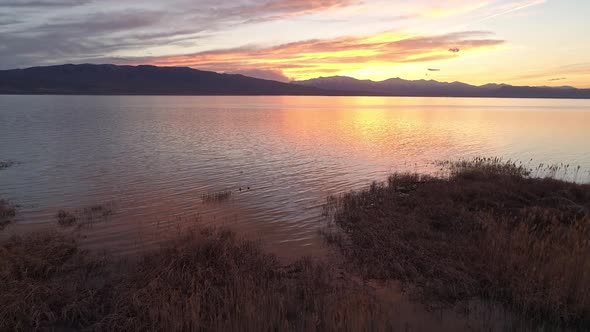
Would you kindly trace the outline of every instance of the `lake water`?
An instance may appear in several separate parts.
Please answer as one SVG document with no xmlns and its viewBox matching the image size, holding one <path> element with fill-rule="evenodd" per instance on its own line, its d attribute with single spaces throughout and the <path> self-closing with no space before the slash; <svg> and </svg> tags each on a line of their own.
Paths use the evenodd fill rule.
<svg viewBox="0 0 590 332">
<path fill-rule="evenodd" d="M 432 161 L 475 156 L 496 156 L 521 160 L 534 167 L 540 163 L 563 163 L 581 167 L 577 180 L 587 181 L 590 168 L 590 100 L 340 97 L 176 97 L 114 96 L 0 96 L 0 160 L 11 160 L 18 163 L 0 172 L 0 196 L 21 205 L 18 221 L 6 229 L 5 235 L 42 227 L 56 227 L 56 213 L 60 208 L 76 212 L 101 203 L 114 212 L 101 222 L 93 222 L 86 233 L 88 245 L 123 252 L 140 250 L 162 240 L 174 229 L 181 230 L 186 224 L 228 225 L 260 238 L 269 246 L 295 255 L 311 253 L 321 241 L 317 229 L 322 226 L 321 207 L 327 195 L 360 188 L 375 180 L 382 180 L 392 171 L 430 171 Z M 203 201 L 203 194 L 231 191 L 230 199 L 220 202 Z"/>
</svg>

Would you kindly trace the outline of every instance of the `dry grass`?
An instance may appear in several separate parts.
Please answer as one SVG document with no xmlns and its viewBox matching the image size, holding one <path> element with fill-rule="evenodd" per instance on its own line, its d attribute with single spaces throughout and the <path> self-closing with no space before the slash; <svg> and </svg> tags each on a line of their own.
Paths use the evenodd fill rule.
<svg viewBox="0 0 590 332">
<path fill-rule="evenodd" d="M 380 330 L 374 324 L 379 321 L 379 328 L 387 329 L 389 316 L 380 310 L 373 296 L 360 284 L 341 279 L 332 266 L 304 259 L 290 266 L 281 266 L 274 256 L 264 253 L 256 242 L 238 240 L 232 232 L 206 230 L 188 234 L 136 262 L 122 262 L 93 256 L 80 250 L 72 239 L 56 234 L 37 234 L 11 240 L 0 248 L 0 316 L 0 330 L 67 329 L 83 329 L 117 331 L 140 330 L 191 330 L 302 331 Z"/>
<path fill-rule="evenodd" d="M 63 210 L 59 210 L 56 216 L 59 225 L 66 227 L 75 224 L 77 221 L 77 217 L 73 214 L 70 212 Z"/>
<path fill-rule="evenodd" d="M 92 258 L 79 250 L 75 241 L 57 234 L 35 234 L 22 238 L 13 238 L 0 247 L 0 317 L 0 330 L 5 331 L 19 330 L 26 331 L 42 328 L 53 328 L 80 327 L 95 321 L 104 314 L 105 306 L 98 301 L 106 296 L 104 283 L 107 279 L 104 266 L 100 260 Z"/>
<path fill-rule="evenodd" d="M 345 257 L 361 275 L 368 278 L 401 280 L 421 299 L 431 304 L 448 304 L 475 299 L 499 301 L 515 311 L 538 321 L 555 322 L 588 330 L 590 324 L 590 186 L 549 179 L 534 178 L 535 171 L 516 163 L 492 159 L 477 159 L 455 163 L 441 163 L 442 171 L 438 177 L 394 173 L 385 184 L 376 183 L 366 190 L 329 198 L 325 210 L 343 233 L 325 232 L 327 242 L 340 247 Z M 8 240 L 0 248 L 0 331 L 61 330 L 127 331 L 132 330 L 360 331 L 397 329 L 405 317 L 394 317 L 390 307 L 363 281 L 345 273 L 332 262 L 319 262 L 303 259 L 289 266 L 282 266 L 275 256 L 263 252 L 259 243 L 239 239 L 230 230 L 192 231 L 137 260 L 127 261 L 105 256 L 98 256 L 80 249 L 75 239 L 56 233 L 33 234 Z M 107 216 L 113 212 L 109 206 L 97 205 L 72 214 L 61 210 L 56 219 L 63 225 L 80 224 L 80 215 Z M 14 207 L 0 200 L 0 216 L 14 217 Z"/>
<path fill-rule="evenodd" d="M 374 183 L 369 189 L 329 198 L 326 211 L 347 235 L 340 238 L 332 236 L 331 240 L 342 248 L 345 255 L 366 277 L 401 280 L 414 288 L 423 300 L 447 303 L 478 298 L 503 302 L 516 311 L 538 320 L 547 319 L 562 323 L 587 325 L 590 321 L 590 186 L 549 179 L 531 178 L 529 169 L 513 162 L 479 158 L 471 161 L 441 164 L 446 171 L 444 178 L 407 174 L 393 174 L 385 184 Z"/>
</svg>

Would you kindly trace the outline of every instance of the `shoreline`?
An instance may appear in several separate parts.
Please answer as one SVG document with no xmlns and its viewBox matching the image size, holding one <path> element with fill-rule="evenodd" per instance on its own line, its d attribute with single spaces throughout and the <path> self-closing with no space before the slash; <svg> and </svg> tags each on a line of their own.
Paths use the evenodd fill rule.
<svg viewBox="0 0 590 332">
<path fill-rule="evenodd" d="M 254 321 L 253 330 L 264 327 L 291 330 L 336 330 L 354 327 L 358 330 L 377 330 L 407 326 L 446 330 L 465 330 L 476 322 L 481 330 L 534 330 L 542 326 L 551 330 L 585 329 L 589 326 L 590 308 L 584 297 L 589 288 L 583 287 L 590 260 L 585 240 L 590 224 L 590 185 L 530 177 L 532 171 L 515 163 L 492 159 L 477 158 L 470 161 L 440 163 L 447 171 L 437 177 L 414 174 L 394 174 L 384 183 L 375 183 L 368 188 L 328 198 L 323 210 L 331 222 L 321 234 L 331 255 L 296 259 L 286 264 L 260 242 L 225 229 L 213 229 L 194 226 L 170 236 L 163 244 L 128 259 L 84 249 L 80 234 L 70 228 L 12 238 L 0 244 L 0 274 L 3 278 L 3 301 L 8 304 L 0 313 L 8 328 L 46 328 L 65 327 L 107 330 L 141 320 L 146 327 L 199 326 L 213 328 L 231 328 Z M 39 294 L 33 302 L 21 302 L 22 289 L 44 289 L 50 297 Z M 205 314 L 181 309 L 196 300 L 209 303 Z M 208 302 L 212 294 L 225 294 L 219 300 L 235 303 L 231 308 Z M 164 313 L 148 303 L 161 305 L 162 301 L 178 308 Z M 530 272 L 546 268 L 547 284 Z M 98 206 L 88 208 L 91 213 L 108 214 L 108 207 Z M 264 304 L 253 311 L 243 311 L 253 299 Z M 567 306 L 551 312 L 553 297 Z M 505 261 L 519 257 L 525 255 L 509 268 L 503 267 Z M 241 293 L 238 289 L 264 288 L 254 294 Z M 204 277 L 200 272 L 214 266 L 217 272 Z M 147 297 L 140 303 L 128 302 L 140 294 Z M 58 219 L 69 225 L 68 213 L 64 211 Z M 548 292 L 540 303 L 532 294 Z M 177 267 L 168 263 L 191 258 Z M 252 317 L 268 314 L 266 322 Z M 564 257 L 576 257 L 574 266 L 569 260 L 562 261 Z M 565 287 L 551 288 L 558 279 Z M 512 252 L 509 247 L 530 243 Z M 188 293 L 175 291 L 178 286 L 187 288 Z M 294 294 L 307 294 L 293 302 Z M 160 283 L 155 290 L 147 292 L 155 283 Z M 244 286 L 244 278 L 255 283 Z M 90 307 L 103 306 L 99 313 Z M 221 284 L 209 284 L 218 277 Z M 89 301 L 94 304 L 75 307 Z M 574 273 L 582 273 L 579 280 Z"/>
<path fill-rule="evenodd" d="M 100 97 L 115 96 L 123 96 L 134 97 L 132 96 L 145 97 L 149 96 L 158 97 L 337 97 L 388 98 L 435 98 L 460 99 L 464 98 L 471 99 L 522 99 L 557 100 L 590 100 L 590 97 L 540 97 L 538 96 L 534 97 L 494 96 L 461 96 L 447 95 L 435 96 L 413 95 L 361 94 L 311 94 L 307 95 L 295 94 L 151 94 L 129 93 L 97 93 L 93 94 L 81 93 L 34 93 L 26 92 L 22 93 L 8 92 L 0 92 L 0 96 L 80 96 L 91 97 L 96 96 Z"/>
</svg>

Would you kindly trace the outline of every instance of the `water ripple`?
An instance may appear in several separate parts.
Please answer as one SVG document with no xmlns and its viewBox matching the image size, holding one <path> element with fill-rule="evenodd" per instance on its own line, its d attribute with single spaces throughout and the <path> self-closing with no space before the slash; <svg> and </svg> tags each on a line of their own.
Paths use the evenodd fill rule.
<svg viewBox="0 0 590 332">
<path fill-rule="evenodd" d="M 320 245 L 321 208 L 326 196 L 364 187 L 375 180 L 383 180 L 391 171 L 423 171 L 434 160 L 481 155 L 492 155 L 544 163 L 561 162 L 582 166 L 582 176 L 590 177 L 590 152 L 585 146 L 590 140 L 590 101 L 435 98 L 272 97 L 122 97 L 44 96 L 0 96 L 0 160 L 14 160 L 20 163 L 0 172 L 0 195 L 22 205 L 15 231 L 54 225 L 56 211 L 60 209 L 81 210 L 90 206 L 112 202 L 116 209 L 108 221 L 92 223 L 86 233 L 88 245 L 123 252 L 141 251 L 159 243 L 187 225 L 229 226 L 261 239 L 272 248 L 290 253 L 310 253 Z M 203 194 L 231 191 L 227 201 L 203 203 Z"/>
</svg>

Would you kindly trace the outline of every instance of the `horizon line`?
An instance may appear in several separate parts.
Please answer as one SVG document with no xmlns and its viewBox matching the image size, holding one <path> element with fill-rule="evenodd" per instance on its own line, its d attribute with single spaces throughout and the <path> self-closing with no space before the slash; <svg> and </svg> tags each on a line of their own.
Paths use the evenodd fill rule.
<svg viewBox="0 0 590 332">
<path fill-rule="evenodd" d="M 93 63 L 89 62 L 75 63 L 67 63 L 48 65 L 36 65 L 14 68 L 4 69 L 0 69 L 0 71 L 27 70 L 27 69 L 53 67 L 68 66 L 80 66 L 84 65 L 101 66 L 134 67 L 176 68 L 185 68 L 199 71 L 230 75 L 240 75 L 246 77 L 263 80 L 289 84 L 293 84 L 320 79 L 333 78 L 347 78 L 361 81 L 379 83 L 395 79 L 411 82 L 432 82 L 452 84 L 457 83 L 469 85 L 475 87 L 483 87 L 489 85 L 501 85 L 515 87 L 544 88 L 567 88 L 581 90 L 590 90 L 590 87 L 580 87 L 569 85 L 514 85 L 506 83 L 489 82 L 484 84 L 479 85 L 456 80 L 454 81 L 447 81 L 431 79 L 408 79 L 397 76 L 398 77 L 392 77 L 381 80 L 367 79 L 359 78 L 352 76 L 339 75 L 327 76 L 320 76 L 309 79 L 301 80 L 294 80 L 292 79 L 286 82 L 274 79 L 256 77 L 236 72 L 229 72 L 209 70 L 205 70 L 189 66 L 173 66 L 146 64 L 127 64 L 105 63 Z"/>
</svg>

